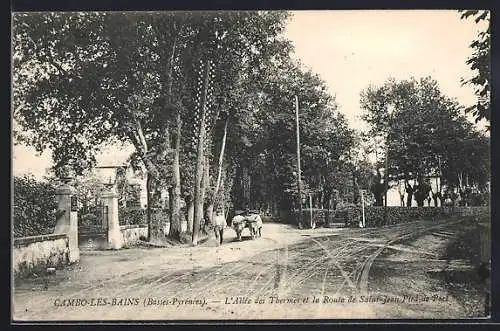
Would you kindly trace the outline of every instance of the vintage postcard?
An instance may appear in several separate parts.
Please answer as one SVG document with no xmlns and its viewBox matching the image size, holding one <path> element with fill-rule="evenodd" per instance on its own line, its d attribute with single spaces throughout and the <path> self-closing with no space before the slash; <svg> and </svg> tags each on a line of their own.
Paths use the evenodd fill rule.
<svg viewBox="0 0 500 331">
<path fill-rule="evenodd" d="M 280 11 L 27 12 L 12 13 L 12 129 L 13 150 L 12 239 L 12 321 L 221 321 L 377 319 L 490 319 L 490 234 L 490 11 L 477 10 L 360 10 Z"/>
</svg>

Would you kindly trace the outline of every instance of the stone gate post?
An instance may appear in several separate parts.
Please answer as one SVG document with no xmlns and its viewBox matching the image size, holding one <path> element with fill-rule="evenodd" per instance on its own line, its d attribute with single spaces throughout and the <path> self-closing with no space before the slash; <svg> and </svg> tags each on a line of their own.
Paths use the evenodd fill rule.
<svg viewBox="0 0 500 331">
<path fill-rule="evenodd" d="M 118 195 L 114 187 L 105 189 L 101 196 L 102 200 L 104 206 L 107 206 L 108 212 L 108 248 L 113 249 L 119 249 L 123 247 L 123 238 L 121 233 L 119 224 L 118 207 Z"/>
<path fill-rule="evenodd" d="M 79 261 L 78 232 L 77 198 L 75 194 L 76 192 L 74 187 L 70 184 L 73 179 L 72 175 L 67 172 L 61 178 L 62 183 L 56 190 L 56 194 L 58 205 L 58 216 L 54 233 L 59 234 L 67 234 L 69 239 L 69 262 L 72 263 Z"/>
</svg>

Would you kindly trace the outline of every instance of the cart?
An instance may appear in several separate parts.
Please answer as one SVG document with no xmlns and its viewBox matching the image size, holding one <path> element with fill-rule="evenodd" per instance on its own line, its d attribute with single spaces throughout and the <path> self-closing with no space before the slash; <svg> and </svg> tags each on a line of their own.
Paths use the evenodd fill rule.
<svg viewBox="0 0 500 331">
<path fill-rule="evenodd" d="M 262 220 L 260 216 L 257 212 L 236 212 L 236 216 L 234 216 L 231 222 L 231 227 L 236 231 L 238 241 L 242 241 L 242 234 L 244 229 L 248 227 L 252 240 L 257 237 L 261 237 L 262 233 Z"/>
</svg>

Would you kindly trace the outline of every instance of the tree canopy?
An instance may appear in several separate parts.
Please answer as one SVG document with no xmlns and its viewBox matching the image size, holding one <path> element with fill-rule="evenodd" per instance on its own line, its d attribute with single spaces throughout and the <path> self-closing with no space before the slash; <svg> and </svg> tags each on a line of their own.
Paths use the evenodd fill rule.
<svg viewBox="0 0 500 331">
<path fill-rule="evenodd" d="M 491 64 L 491 39 L 490 16 L 490 11 L 486 10 L 463 10 L 461 13 L 461 19 L 473 18 L 476 24 L 485 21 L 488 23 L 486 30 L 479 32 L 477 38 L 471 42 L 470 47 L 473 50 L 471 56 L 467 59 L 466 63 L 475 74 L 470 78 L 463 79 L 463 84 L 469 84 L 473 86 L 478 99 L 477 104 L 467 107 L 465 110 L 473 115 L 477 121 L 484 119 L 489 122 L 491 119 Z"/>
<path fill-rule="evenodd" d="M 290 58 L 291 43 L 282 36 L 289 13 L 275 11 L 252 12 L 108 13 L 18 13 L 13 18 L 14 66 L 14 117 L 21 129 L 15 133 L 17 142 L 34 146 L 38 152 L 51 149 L 56 169 L 69 164 L 79 173 L 95 165 L 95 156 L 101 147 L 113 141 L 129 142 L 136 148 L 131 160 L 133 164 L 142 164 L 155 184 L 171 189 L 175 202 L 181 195 L 190 201 L 197 190 L 203 193 L 193 199 L 213 203 L 217 182 L 223 182 L 220 194 L 226 197 L 232 191 L 232 203 L 238 204 L 243 168 L 251 169 L 253 205 L 261 205 L 267 198 L 284 196 L 274 204 L 289 205 L 293 197 L 295 150 L 294 97 L 299 99 L 302 144 L 304 185 L 319 191 L 333 189 L 325 177 L 341 168 L 342 158 L 353 145 L 353 134 L 342 115 L 337 112 L 335 100 L 328 92 L 324 82 L 315 74 L 302 68 Z M 196 148 L 201 126 L 205 128 L 202 150 Z M 204 76 L 204 68 L 210 64 L 209 76 Z M 227 139 L 227 148 L 222 149 L 222 139 Z"/>
<path fill-rule="evenodd" d="M 145 169 L 149 194 L 162 188 L 169 190 L 171 215 L 170 235 L 179 236 L 181 197 L 186 201 L 188 231 L 199 228 L 204 217 L 220 204 L 240 209 L 248 205 L 273 211 L 294 209 L 298 202 L 295 107 L 294 101 L 298 98 L 303 200 L 309 194 L 314 195 L 318 204 L 329 204 L 334 196 L 357 203 L 359 188 L 373 190 L 378 203 L 385 188 L 380 170 L 385 166 L 378 161 L 374 170 L 366 158 L 367 151 L 359 148 L 364 137 L 351 129 L 324 81 L 318 75 L 291 58 L 293 44 L 282 35 L 290 14 L 283 11 L 219 12 L 114 13 L 18 13 L 13 16 L 13 92 L 14 118 L 19 127 L 15 133 L 15 142 L 34 146 L 37 152 L 51 149 L 56 169 L 69 164 L 79 175 L 93 167 L 100 148 L 112 142 L 131 143 L 135 149 L 129 160 L 134 167 Z M 391 79 L 381 86 L 370 86 L 361 93 L 361 106 L 366 112 L 364 119 L 371 125 L 366 135 L 373 141 L 385 141 L 385 145 L 374 145 L 378 156 L 387 154 L 380 147 L 387 147 L 390 179 L 395 180 L 440 174 L 450 185 L 461 185 L 464 179 L 483 185 L 488 179 L 488 142 L 460 113 L 465 108 L 441 93 L 436 81 L 426 78 L 398 81 Z M 472 64 L 482 75 L 485 68 Z M 148 194 L 148 207 L 155 196 Z M 468 82 L 484 84 L 484 79 Z"/>
<path fill-rule="evenodd" d="M 489 146 L 488 139 L 474 128 L 473 124 L 468 121 L 462 113 L 463 107 L 453 100 L 442 94 L 436 81 L 429 77 L 418 80 L 414 79 L 398 81 L 390 79 L 381 86 L 370 86 L 361 93 L 361 104 L 365 111 L 364 118 L 370 125 L 370 136 L 381 136 L 388 151 L 388 171 L 390 180 L 406 180 L 432 176 L 442 176 L 445 182 L 452 186 L 457 186 L 457 178 L 463 173 L 467 173 L 470 180 L 482 185 L 489 179 Z"/>
</svg>

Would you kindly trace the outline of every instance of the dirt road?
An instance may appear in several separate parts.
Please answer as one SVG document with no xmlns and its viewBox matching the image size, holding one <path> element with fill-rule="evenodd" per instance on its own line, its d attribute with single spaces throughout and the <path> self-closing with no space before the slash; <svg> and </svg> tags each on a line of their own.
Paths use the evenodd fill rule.
<svg viewBox="0 0 500 331">
<path fill-rule="evenodd" d="M 55 276 L 23 281 L 15 285 L 13 309 L 15 320 L 168 320 L 191 319 L 292 319 L 385 318 L 466 318 L 468 313 L 462 301 L 450 293 L 439 273 L 448 268 L 469 270 L 474 267 L 466 260 L 442 259 L 446 247 L 464 229 L 463 221 L 442 221 L 436 222 L 419 222 L 376 229 L 329 229 L 299 230 L 283 224 L 264 223 L 262 239 L 235 241 L 235 232 L 228 228 L 222 247 L 211 247 L 210 242 L 197 247 L 148 248 L 134 248 L 117 251 L 82 252 L 80 262 L 63 270 L 58 270 Z M 478 294 L 474 293 L 476 304 L 480 305 Z"/>
</svg>

